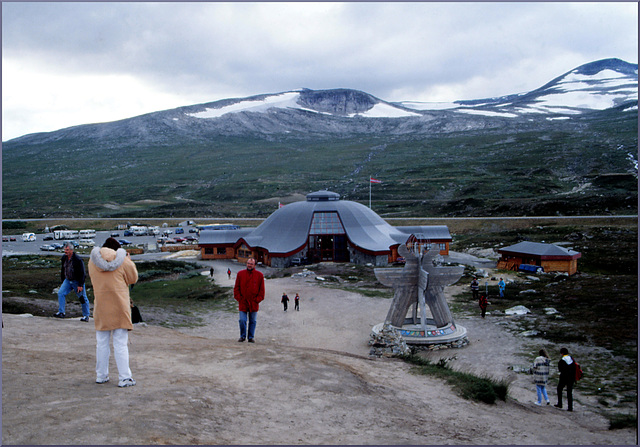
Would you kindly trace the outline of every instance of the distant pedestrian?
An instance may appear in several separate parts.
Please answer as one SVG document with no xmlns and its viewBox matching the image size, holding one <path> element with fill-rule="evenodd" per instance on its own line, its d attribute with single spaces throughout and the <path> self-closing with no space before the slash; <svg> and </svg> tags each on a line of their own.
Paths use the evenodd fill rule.
<svg viewBox="0 0 640 447">
<path fill-rule="evenodd" d="M 294 298 L 294 307 L 296 311 L 299 311 L 299 306 L 300 298 L 298 293 L 297 292 Z"/>
<path fill-rule="evenodd" d="M 234 297 L 239 305 L 239 317 L 240 337 L 237 342 L 242 342 L 248 338 L 248 342 L 253 343 L 257 321 L 257 315 L 259 308 L 259 303 L 263 301 L 265 296 L 265 288 L 264 275 L 255 269 L 256 261 L 254 258 L 248 258 L 246 265 L 246 269 L 238 272 L 236 278 L 234 289 Z M 249 323 L 247 331 L 247 319 Z"/>
<path fill-rule="evenodd" d="M 283 303 L 284 312 L 286 312 L 288 308 L 288 303 L 289 299 L 284 291 L 281 300 L 282 305 Z"/>
<path fill-rule="evenodd" d="M 533 402 L 537 405 L 542 405 L 542 397 L 548 406 L 550 403 L 546 389 L 546 385 L 548 381 L 550 366 L 550 359 L 545 349 L 539 349 L 539 356 L 534 361 L 533 366 L 534 382 L 536 386 L 537 396 L 537 401 Z"/>
<path fill-rule="evenodd" d="M 485 318 L 488 302 L 488 301 L 487 297 L 483 294 L 481 294 L 479 300 L 479 306 L 481 310 L 481 317 L 484 318 Z"/>
<path fill-rule="evenodd" d="M 232 273 L 229 267 L 227 271 L 228 276 L 229 280 L 231 277 L 231 273 Z"/>
<path fill-rule="evenodd" d="M 80 320 L 88 323 L 90 312 L 89 302 L 86 294 L 85 283 L 86 275 L 83 261 L 74 251 L 73 246 L 71 242 L 66 242 L 64 246 L 64 254 L 61 258 L 61 279 L 62 283 L 58 292 L 58 299 L 59 305 L 58 312 L 53 315 L 59 318 L 65 318 L 66 296 L 73 291 L 75 292 L 80 301 L 83 315 Z"/>
<path fill-rule="evenodd" d="M 212 266 L 210 269 L 210 277 L 213 278 L 214 270 L 214 269 Z"/>
<path fill-rule="evenodd" d="M 566 386 L 567 392 L 568 411 L 573 411 L 573 399 L 572 392 L 575 381 L 575 363 L 572 357 L 570 356 L 567 348 L 561 348 L 560 352 L 562 356 L 558 364 L 558 368 L 560 375 L 557 391 L 558 403 L 554 406 L 562 409 L 562 396 L 563 390 Z"/>
<path fill-rule="evenodd" d="M 504 278 L 500 278 L 500 280 L 498 284 L 499 290 L 499 294 L 500 298 L 503 298 L 506 285 L 504 280 L 502 279 Z"/>
<path fill-rule="evenodd" d="M 470 285 L 473 295 L 473 299 L 476 300 L 478 299 L 479 287 L 479 283 L 476 277 L 474 276 L 472 280 Z"/>
</svg>

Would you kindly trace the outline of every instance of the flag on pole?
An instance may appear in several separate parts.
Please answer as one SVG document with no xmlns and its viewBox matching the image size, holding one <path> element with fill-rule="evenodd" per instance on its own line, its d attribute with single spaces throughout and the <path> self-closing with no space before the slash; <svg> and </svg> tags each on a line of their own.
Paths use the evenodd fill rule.
<svg viewBox="0 0 640 447">
<path fill-rule="evenodd" d="M 382 183 L 382 181 L 380 180 L 375 179 L 371 177 L 370 178 L 370 183 Z"/>
</svg>

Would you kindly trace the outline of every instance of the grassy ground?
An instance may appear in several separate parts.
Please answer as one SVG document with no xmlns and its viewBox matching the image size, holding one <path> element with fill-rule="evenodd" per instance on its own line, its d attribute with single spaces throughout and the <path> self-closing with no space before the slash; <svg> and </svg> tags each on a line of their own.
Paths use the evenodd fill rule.
<svg viewBox="0 0 640 447">
<path fill-rule="evenodd" d="M 131 299 L 142 309 L 145 322 L 170 327 L 201 324 L 200 313 L 210 310 L 233 309 L 234 302 L 230 289 L 220 287 L 200 274 L 200 268 L 196 264 L 179 261 L 136 262 L 140 279 L 131 292 Z M 14 313 L 29 313 L 40 316 L 44 313 L 39 300 L 47 300 L 57 304 L 57 295 L 53 292 L 60 284 L 60 256 L 31 255 L 2 257 L 3 275 L 3 312 Z M 87 276 L 87 294 L 91 304 L 94 300 L 91 279 Z M 5 299 L 4 296 L 32 298 L 33 302 Z M 75 301 L 75 294 L 66 297 L 69 303 Z"/>
</svg>

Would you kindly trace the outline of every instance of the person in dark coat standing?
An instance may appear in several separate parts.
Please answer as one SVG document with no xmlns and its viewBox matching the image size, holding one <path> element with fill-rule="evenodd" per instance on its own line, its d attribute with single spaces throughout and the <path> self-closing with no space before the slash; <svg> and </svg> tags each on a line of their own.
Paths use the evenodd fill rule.
<svg viewBox="0 0 640 447">
<path fill-rule="evenodd" d="M 487 297 L 483 294 L 482 294 L 479 299 L 479 306 L 481 310 L 481 314 L 482 318 L 485 318 L 488 302 Z"/>
<path fill-rule="evenodd" d="M 560 352 L 562 357 L 558 363 L 558 369 L 560 373 L 559 382 L 557 388 L 558 403 L 554 406 L 562 409 L 562 394 L 565 387 L 567 388 L 567 395 L 568 411 L 573 411 L 573 399 L 572 392 L 575 381 L 575 363 L 572 357 L 570 356 L 567 348 L 561 348 Z"/>
<path fill-rule="evenodd" d="M 289 298 L 284 291 L 281 300 L 282 305 L 283 304 L 284 311 L 285 313 L 288 309 L 288 306 Z"/>
<path fill-rule="evenodd" d="M 64 254 L 61 258 L 61 279 L 62 283 L 59 289 L 58 294 L 59 307 L 58 312 L 53 315 L 59 318 L 65 318 L 66 296 L 73 291 L 75 292 L 80 301 L 82 308 L 82 314 L 81 321 L 88 322 L 90 313 L 89 301 L 86 294 L 85 283 L 86 275 L 83 260 L 74 252 L 73 245 L 68 241 L 64 246 Z"/>
<path fill-rule="evenodd" d="M 253 343 L 254 341 L 257 318 L 257 313 L 259 309 L 259 303 L 263 301 L 265 296 L 265 284 L 263 274 L 255 269 L 256 261 L 254 258 L 248 258 L 246 265 L 246 269 L 237 272 L 234 290 L 234 297 L 239 304 L 239 316 L 240 337 L 237 342 L 242 342 L 248 338 L 248 342 Z M 247 320 L 249 321 L 247 333 Z"/>
<path fill-rule="evenodd" d="M 470 287 L 472 291 L 473 295 L 473 299 L 477 300 L 479 297 L 478 298 L 479 290 L 479 283 L 476 277 L 473 277 L 472 281 L 471 282 Z"/>
<path fill-rule="evenodd" d="M 299 311 L 299 306 L 300 298 L 298 293 L 297 292 L 294 299 L 294 303 L 295 307 L 294 307 L 296 311 Z"/>
</svg>

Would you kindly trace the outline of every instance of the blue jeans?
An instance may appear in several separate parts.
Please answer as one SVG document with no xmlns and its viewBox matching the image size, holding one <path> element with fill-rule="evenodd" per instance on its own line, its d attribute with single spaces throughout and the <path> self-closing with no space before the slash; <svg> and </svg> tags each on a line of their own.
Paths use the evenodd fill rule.
<svg viewBox="0 0 640 447">
<path fill-rule="evenodd" d="M 83 317 L 86 316 L 88 317 L 90 314 L 89 302 L 86 293 L 86 289 L 83 284 L 81 285 L 76 281 L 65 279 L 59 289 L 58 293 L 59 307 L 58 312 L 65 314 L 66 296 L 73 291 L 77 295 L 80 300 L 82 307 L 82 311 Z M 83 287 L 82 293 L 78 293 L 77 290 L 79 286 Z"/>
<path fill-rule="evenodd" d="M 549 401 L 545 385 L 536 385 L 537 395 L 537 401 L 538 403 L 542 403 L 542 399 L 544 396 L 544 400 L 547 402 Z"/>
<path fill-rule="evenodd" d="M 239 316 L 240 338 L 247 338 L 250 340 L 254 339 L 257 317 L 257 312 L 245 312 L 239 311 Z M 247 336 L 247 315 L 249 316 L 248 337 Z"/>
</svg>

